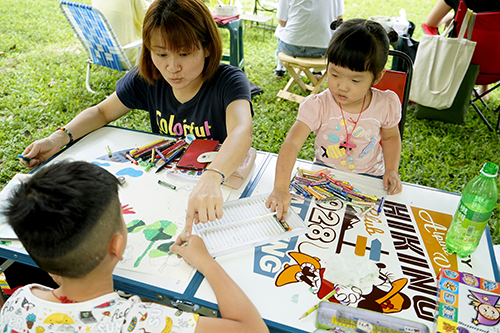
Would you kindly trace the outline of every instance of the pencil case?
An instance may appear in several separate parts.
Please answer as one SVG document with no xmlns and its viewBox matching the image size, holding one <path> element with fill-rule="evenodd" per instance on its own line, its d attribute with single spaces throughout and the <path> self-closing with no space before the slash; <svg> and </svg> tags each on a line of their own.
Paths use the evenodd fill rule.
<svg viewBox="0 0 500 333">
<path fill-rule="evenodd" d="M 345 332 L 370 333 L 388 333 L 409 332 L 430 333 L 429 328 L 424 324 L 401 318 L 396 317 L 373 311 L 352 307 L 330 302 L 320 302 L 318 308 L 316 320 L 316 328 L 325 330 L 340 329 Z"/>
</svg>

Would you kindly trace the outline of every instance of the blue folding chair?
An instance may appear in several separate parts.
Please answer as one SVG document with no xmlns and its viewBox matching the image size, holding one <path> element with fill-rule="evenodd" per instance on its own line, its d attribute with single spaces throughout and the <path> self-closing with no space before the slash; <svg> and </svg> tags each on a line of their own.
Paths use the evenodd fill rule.
<svg viewBox="0 0 500 333">
<path fill-rule="evenodd" d="M 105 16 L 102 12 L 92 6 L 64 0 L 60 2 L 60 8 L 65 17 L 87 52 L 89 59 L 87 59 L 86 87 L 89 92 L 96 93 L 90 87 L 90 73 L 92 64 L 107 67 L 118 71 L 127 72 L 133 67 L 130 62 L 125 53 L 126 50 L 138 48 L 138 55 L 142 47 L 142 39 L 135 41 L 124 46 L 121 45 L 112 28 Z"/>
</svg>

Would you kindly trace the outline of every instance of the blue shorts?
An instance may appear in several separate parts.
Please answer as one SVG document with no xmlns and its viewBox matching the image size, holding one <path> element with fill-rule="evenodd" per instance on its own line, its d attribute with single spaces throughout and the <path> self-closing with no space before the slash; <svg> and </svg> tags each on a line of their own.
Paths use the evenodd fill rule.
<svg viewBox="0 0 500 333">
<path fill-rule="evenodd" d="M 298 46 L 286 43 L 282 41 L 278 37 L 278 45 L 276 55 L 280 52 L 282 52 L 288 55 L 296 57 L 320 58 L 325 56 L 327 48 L 323 48 L 303 46 Z"/>
</svg>

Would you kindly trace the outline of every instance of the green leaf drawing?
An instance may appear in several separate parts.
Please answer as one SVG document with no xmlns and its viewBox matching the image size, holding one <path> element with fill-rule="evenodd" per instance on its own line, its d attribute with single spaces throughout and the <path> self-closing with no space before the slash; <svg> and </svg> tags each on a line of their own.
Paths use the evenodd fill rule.
<svg viewBox="0 0 500 333">
<path fill-rule="evenodd" d="M 155 258 L 168 255 L 171 246 L 174 242 L 172 240 L 171 242 L 160 244 L 157 248 L 150 251 L 148 255 L 151 258 Z"/>
<path fill-rule="evenodd" d="M 150 250 L 156 241 L 163 240 L 167 240 L 172 238 L 176 234 L 177 228 L 175 224 L 170 221 L 164 220 L 160 220 L 146 227 L 143 232 L 147 240 L 151 241 L 150 243 L 144 252 L 136 261 L 133 267 L 138 267 L 140 263 L 143 258 Z"/>
<path fill-rule="evenodd" d="M 127 224 L 127 232 L 130 233 L 136 233 L 142 230 L 146 225 L 144 221 L 140 220 L 134 220 Z"/>
</svg>

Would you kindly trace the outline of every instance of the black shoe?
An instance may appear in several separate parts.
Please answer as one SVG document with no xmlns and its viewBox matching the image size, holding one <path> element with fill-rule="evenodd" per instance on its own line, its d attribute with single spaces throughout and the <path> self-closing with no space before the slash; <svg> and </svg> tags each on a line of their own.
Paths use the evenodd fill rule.
<svg viewBox="0 0 500 333">
<path fill-rule="evenodd" d="M 283 78 L 284 74 L 285 76 L 285 71 L 283 70 L 275 70 L 275 74 L 277 79 L 279 79 Z"/>
</svg>

